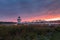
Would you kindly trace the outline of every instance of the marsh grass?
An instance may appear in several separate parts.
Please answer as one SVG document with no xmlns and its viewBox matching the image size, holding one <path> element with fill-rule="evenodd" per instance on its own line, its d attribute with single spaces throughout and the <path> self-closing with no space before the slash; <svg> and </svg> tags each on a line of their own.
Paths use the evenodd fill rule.
<svg viewBox="0 0 60 40">
<path fill-rule="evenodd" d="M 58 26 L 56 28 L 51 28 L 48 25 L 12 25 L 12 26 L 5 26 L 5 25 L 2 25 L 0 26 L 0 40 L 50 40 L 50 39 L 52 40 L 54 37 L 56 33 L 56 35 L 60 35 L 59 31 L 60 32 L 60 26 Z M 57 40 L 56 38 L 55 40 Z M 54 26 L 51 26 L 54 27 Z M 57 32 L 58 31 L 58 32 Z M 59 34 L 58 33 L 59 33 Z M 59 40 L 60 40 L 60 39 Z"/>
</svg>

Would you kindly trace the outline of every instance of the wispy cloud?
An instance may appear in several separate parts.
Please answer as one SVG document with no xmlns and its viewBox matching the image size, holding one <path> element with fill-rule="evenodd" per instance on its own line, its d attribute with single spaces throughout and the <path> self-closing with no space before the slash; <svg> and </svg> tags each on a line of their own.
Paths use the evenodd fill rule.
<svg viewBox="0 0 60 40">
<path fill-rule="evenodd" d="M 6 18 L 6 19 L 9 18 L 13 18 L 20 15 L 21 16 L 24 18 L 25 17 L 29 17 L 27 18 L 34 16 L 34 17 L 37 16 L 49 15 L 53 15 L 57 14 L 55 15 L 60 15 L 60 0 L 0 0 L 0 17 L 2 20 L 1 16 L 5 16 L 2 18 Z M 7 16 L 8 16 L 9 17 L 7 17 Z"/>
</svg>

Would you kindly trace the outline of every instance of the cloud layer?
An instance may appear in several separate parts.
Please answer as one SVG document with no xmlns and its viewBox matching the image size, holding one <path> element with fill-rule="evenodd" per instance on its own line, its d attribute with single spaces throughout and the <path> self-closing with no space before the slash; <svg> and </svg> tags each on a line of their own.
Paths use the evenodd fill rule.
<svg viewBox="0 0 60 40">
<path fill-rule="evenodd" d="M 0 20 L 4 20 L 5 18 L 5 21 L 11 19 L 10 21 L 15 20 L 16 22 L 16 17 L 19 16 L 23 17 L 21 18 L 24 19 L 28 19 L 32 17 L 33 17 L 33 18 L 37 16 L 38 17 L 42 16 L 47 15 L 52 15 L 52 16 L 56 15 L 60 15 L 60 0 L 0 0 Z M 1 17 L 2 17 L 2 18 L 1 19 Z M 38 19 L 39 19 L 40 18 L 38 18 Z"/>
</svg>

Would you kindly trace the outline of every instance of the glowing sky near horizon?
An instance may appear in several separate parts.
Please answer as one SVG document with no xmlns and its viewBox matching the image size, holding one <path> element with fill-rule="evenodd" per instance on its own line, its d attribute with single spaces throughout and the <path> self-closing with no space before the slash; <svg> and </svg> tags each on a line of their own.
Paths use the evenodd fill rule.
<svg viewBox="0 0 60 40">
<path fill-rule="evenodd" d="M 27 21 L 40 20 L 50 20 L 48 19 L 53 20 L 53 19 L 56 20 L 60 20 L 60 0 L 0 0 L 0 21 L 15 21 L 13 22 L 17 21 L 17 17 L 20 16 L 21 16 L 22 21 Z"/>
</svg>

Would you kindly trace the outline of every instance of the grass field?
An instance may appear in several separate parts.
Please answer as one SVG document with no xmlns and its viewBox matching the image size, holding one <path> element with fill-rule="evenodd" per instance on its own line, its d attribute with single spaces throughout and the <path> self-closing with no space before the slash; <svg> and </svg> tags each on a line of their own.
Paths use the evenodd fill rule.
<svg viewBox="0 0 60 40">
<path fill-rule="evenodd" d="M 60 32 L 55 32 L 52 37 L 51 40 L 60 40 Z"/>
<path fill-rule="evenodd" d="M 17 25 L 7 26 L 2 25 L 1 27 L 0 25 L 0 40 L 60 40 L 60 26 L 58 26 L 55 28 L 54 26 L 50 27 L 47 25 L 42 25 L 44 26 L 38 25 L 19 25 L 15 26 Z"/>
</svg>

